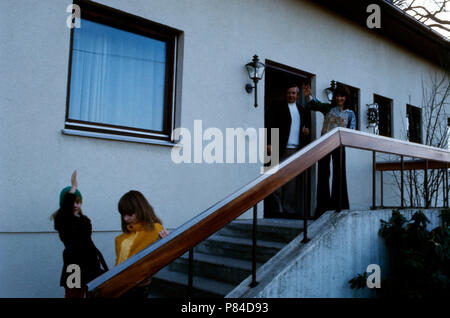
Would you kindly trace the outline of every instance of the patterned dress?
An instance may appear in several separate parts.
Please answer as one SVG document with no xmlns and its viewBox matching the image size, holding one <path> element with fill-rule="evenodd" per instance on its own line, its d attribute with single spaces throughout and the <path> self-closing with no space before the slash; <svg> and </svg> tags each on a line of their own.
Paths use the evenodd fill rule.
<svg viewBox="0 0 450 318">
<path fill-rule="evenodd" d="M 345 128 L 356 129 L 356 116 L 352 110 L 346 109 L 342 111 L 339 107 L 335 106 L 335 107 L 328 103 L 323 103 L 317 100 L 315 97 L 311 96 L 311 100 L 304 106 L 308 109 L 322 112 L 324 115 L 324 120 L 321 135 L 323 135 L 337 127 L 341 127 Z"/>
</svg>

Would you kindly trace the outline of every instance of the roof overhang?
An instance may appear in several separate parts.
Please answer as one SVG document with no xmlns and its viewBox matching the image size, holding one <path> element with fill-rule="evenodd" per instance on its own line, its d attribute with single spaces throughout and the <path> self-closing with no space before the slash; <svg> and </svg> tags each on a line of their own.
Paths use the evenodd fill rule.
<svg viewBox="0 0 450 318">
<path fill-rule="evenodd" d="M 431 61 L 441 67 L 448 67 L 450 56 L 450 41 L 441 35 L 393 5 L 383 0 L 310 0 L 361 25 L 370 32 L 375 32 L 405 47 L 409 50 Z M 372 12 L 367 12 L 367 7 L 371 4 L 376 4 L 380 6 L 381 12 L 381 28 L 375 28 L 371 29 L 367 27 L 367 19 Z"/>
</svg>

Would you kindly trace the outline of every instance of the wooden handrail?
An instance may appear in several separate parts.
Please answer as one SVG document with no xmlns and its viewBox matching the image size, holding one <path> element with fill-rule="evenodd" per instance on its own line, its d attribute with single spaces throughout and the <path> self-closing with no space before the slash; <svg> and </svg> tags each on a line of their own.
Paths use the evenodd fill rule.
<svg viewBox="0 0 450 318">
<path fill-rule="evenodd" d="M 175 230 L 166 237 L 156 242 L 99 277 L 88 284 L 88 297 L 118 297 L 133 287 L 154 274 L 167 265 L 232 221 L 305 170 L 340 146 L 343 146 L 392 154 L 410 156 L 423 159 L 450 162 L 450 152 L 440 149 L 369 134 L 348 129 L 336 128 L 300 150 L 250 183 L 210 207 Z"/>
<path fill-rule="evenodd" d="M 415 143 L 408 142 L 391 138 L 370 134 L 349 129 L 339 128 L 341 139 L 342 146 L 344 146 L 366 150 L 380 152 L 397 155 L 402 155 L 408 157 L 412 157 L 429 160 L 448 162 L 450 155 L 449 151 L 439 148 L 432 147 Z"/>
</svg>

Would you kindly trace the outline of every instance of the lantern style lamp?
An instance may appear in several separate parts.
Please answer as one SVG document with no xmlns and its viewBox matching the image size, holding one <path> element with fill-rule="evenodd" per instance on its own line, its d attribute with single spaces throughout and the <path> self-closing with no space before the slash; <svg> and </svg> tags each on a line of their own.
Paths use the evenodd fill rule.
<svg viewBox="0 0 450 318">
<path fill-rule="evenodd" d="M 326 94 L 329 101 L 331 102 L 333 97 L 333 94 L 336 88 L 336 83 L 333 79 L 330 84 L 330 87 L 329 87 L 324 90 Z"/>
<path fill-rule="evenodd" d="M 245 88 L 248 94 L 249 92 L 249 95 L 252 91 L 254 87 L 255 91 L 255 102 L 254 106 L 256 109 L 257 105 L 257 85 L 258 81 L 262 79 L 264 74 L 265 68 L 265 64 L 259 62 L 258 56 L 254 54 L 252 62 L 249 63 L 245 65 L 248 73 L 249 78 L 254 82 L 254 86 L 249 85 L 251 84 L 246 84 Z"/>
<path fill-rule="evenodd" d="M 375 128 L 379 123 L 379 117 L 378 104 L 376 103 L 372 104 L 367 104 L 368 107 L 367 114 L 368 127 L 366 128 Z"/>
</svg>

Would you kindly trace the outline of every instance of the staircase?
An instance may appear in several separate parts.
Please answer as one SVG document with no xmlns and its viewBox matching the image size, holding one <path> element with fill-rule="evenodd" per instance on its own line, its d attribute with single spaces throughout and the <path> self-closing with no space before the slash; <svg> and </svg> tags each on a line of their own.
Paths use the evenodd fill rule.
<svg viewBox="0 0 450 318">
<path fill-rule="evenodd" d="M 242 281 L 251 274 L 252 262 L 252 220 L 235 220 L 194 248 L 193 286 L 192 297 L 224 297 Z M 258 219 L 257 244 L 257 268 L 265 263 L 294 238 L 302 232 L 304 222 L 300 220 L 270 219 Z M 157 273 L 152 280 L 149 298 L 187 297 L 188 267 L 189 254 L 187 252 Z"/>
</svg>

